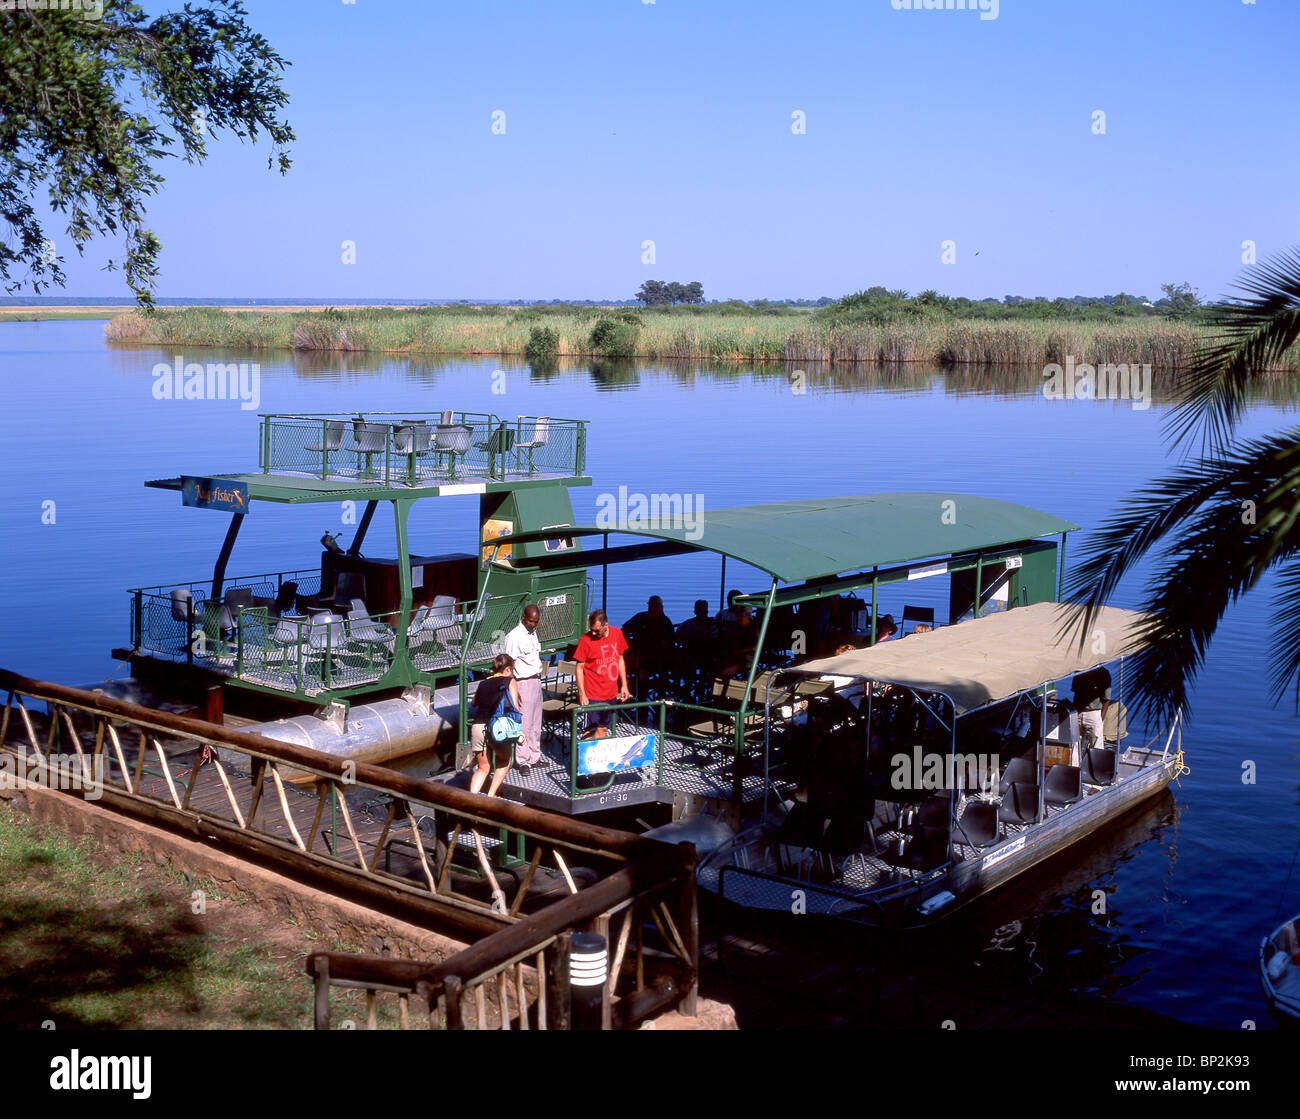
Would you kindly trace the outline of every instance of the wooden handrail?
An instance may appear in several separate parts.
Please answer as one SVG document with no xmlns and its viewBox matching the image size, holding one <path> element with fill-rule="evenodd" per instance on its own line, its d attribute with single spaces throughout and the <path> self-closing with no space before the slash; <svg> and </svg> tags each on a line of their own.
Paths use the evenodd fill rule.
<svg viewBox="0 0 1300 1119">
<path fill-rule="evenodd" d="M 422 981 L 435 989 L 448 976 L 472 977 L 492 969 L 566 929 L 579 928 L 612 908 L 635 898 L 672 885 L 685 874 L 693 873 L 695 859 L 694 846 L 686 842 L 673 849 L 661 844 L 658 857 L 629 864 L 602 880 L 478 941 L 443 963 L 430 969 Z"/>
<path fill-rule="evenodd" d="M 309 956 L 304 967 L 309 975 L 318 975 L 322 961 L 327 961 L 330 979 L 352 982 L 373 981 L 416 990 L 420 985 L 437 986 L 449 975 L 471 978 L 529 951 L 567 928 L 580 927 L 614 907 L 654 891 L 668 888 L 692 873 L 695 857 L 693 845 L 684 843 L 674 848 L 662 845 L 658 858 L 627 865 L 608 877 L 476 942 L 441 964 L 395 959 L 391 957 L 319 951 Z"/>
<path fill-rule="evenodd" d="M 336 780 L 346 779 L 356 784 L 370 786 L 402 799 L 427 803 L 473 819 L 579 849 L 624 859 L 652 855 L 663 846 L 652 839 L 548 813 L 501 799 L 468 792 L 441 782 L 414 778 L 380 766 L 341 758 L 254 734 L 74 688 L 24 677 L 0 668 L 0 689 L 125 719 L 171 733 L 228 746 L 250 756 L 272 760 Z"/>
<path fill-rule="evenodd" d="M 322 986 L 333 983 L 414 993 L 427 1000 L 431 1008 L 440 996 L 459 999 L 459 993 L 489 975 L 552 944 L 564 931 L 583 928 L 595 919 L 637 899 L 677 887 L 692 889 L 696 857 L 692 843 L 681 843 L 673 847 L 661 846 L 658 855 L 627 865 L 596 884 L 571 895 L 518 922 L 486 936 L 438 965 L 389 957 L 328 952 L 311 953 L 304 968 Z M 661 977 L 657 984 L 640 993 L 640 1002 L 625 1009 L 621 1017 L 630 1021 L 678 998 L 681 992 L 674 980 Z M 693 988 L 698 959 L 686 966 L 687 987 Z M 691 948 L 698 948 L 692 935 Z"/>
<path fill-rule="evenodd" d="M 686 999 L 693 999 L 698 967 L 694 882 L 695 850 L 688 842 L 676 846 L 463 791 L 441 783 L 411 778 L 380 766 L 352 762 L 250 733 L 78 689 L 29 679 L 0 668 L 0 689 L 9 691 L 5 722 L 17 696 L 48 704 L 53 725 L 62 717 L 80 755 L 70 711 L 98 716 L 97 751 L 110 720 L 123 720 L 140 727 L 142 748 L 151 735 L 172 800 L 142 796 L 138 788 L 140 761 L 136 763 L 136 783 L 130 782 L 118 751 L 124 786 L 103 788 L 106 805 L 218 839 L 261 856 L 274 855 L 280 864 L 328 878 L 331 883 L 434 913 L 483 938 L 442 964 L 330 953 L 313 953 L 306 968 L 317 980 L 317 1020 L 328 1019 L 327 989 L 331 983 L 367 987 L 372 994 L 378 989 L 422 995 L 433 1005 L 444 993 L 448 999 L 448 1023 L 461 1012 L 453 991 L 474 988 L 488 978 L 514 967 L 518 1004 L 524 1002 L 522 962 L 549 949 L 560 954 L 570 932 L 600 922 L 626 906 L 660 894 L 655 904 L 674 934 L 669 944 L 682 963 Z M 612 874 L 525 918 L 478 910 L 467 897 L 441 894 L 430 879 L 428 897 L 405 881 L 374 880 L 374 866 L 335 866 L 336 859 L 306 850 L 296 832 L 274 766 L 292 766 L 336 784 L 351 784 L 440 809 L 475 823 L 498 826 L 530 837 L 540 845 L 551 844 L 559 861 L 559 849 L 591 852 L 623 863 Z M 159 742 L 163 735 L 183 738 L 195 745 L 223 745 L 251 759 L 255 775 L 251 806 L 235 820 L 188 808 L 194 781 L 186 786 L 184 805 L 179 801 Z M 281 808 L 296 845 L 245 826 L 253 820 L 268 767 L 281 793 Z M 680 929 L 678 933 L 666 906 L 675 910 Z M 31 720 L 23 718 L 29 737 L 33 734 Z M 557 1003 L 558 1023 L 565 1018 Z"/>
</svg>

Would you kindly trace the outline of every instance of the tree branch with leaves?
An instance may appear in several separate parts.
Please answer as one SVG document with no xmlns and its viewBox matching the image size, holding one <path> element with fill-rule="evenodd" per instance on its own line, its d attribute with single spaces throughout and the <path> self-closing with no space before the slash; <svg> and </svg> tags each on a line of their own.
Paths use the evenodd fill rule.
<svg viewBox="0 0 1300 1119">
<path fill-rule="evenodd" d="M 121 270 L 141 306 L 152 306 L 161 242 L 145 224 L 145 202 L 164 182 L 154 165 L 165 156 L 176 155 L 193 164 L 206 157 L 205 137 L 225 132 L 256 142 L 264 136 L 274 146 L 267 165 L 287 172 L 293 132 L 280 115 L 289 98 L 279 84 L 287 62 L 245 23 L 246 12 L 239 0 L 213 0 L 150 19 L 139 4 L 106 0 L 101 20 L 87 20 L 80 11 L 61 9 L 0 11 L 0 277 L 8 293 L 66 283 L 62 262 L 32 203 L 43 193 L 50 210 L 66 216 L 66 234 L 79 253 L 97 236 L 120 235 L 124 251 L 106 267 Z"/>
</svg>

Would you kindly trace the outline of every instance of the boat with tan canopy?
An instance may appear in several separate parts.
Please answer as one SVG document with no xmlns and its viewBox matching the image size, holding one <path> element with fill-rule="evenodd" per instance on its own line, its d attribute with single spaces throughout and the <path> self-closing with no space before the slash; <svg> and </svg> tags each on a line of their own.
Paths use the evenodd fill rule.
<svg viewBox="0 0 1300 1119">
<path fill-rule="evenodd" d="M 1182 767 L 1180 718 L 1176 717 L 1143 744 L 1130 743 L 1122 695 L 1124 661 L 1145 646 L 1143 614 L 1104 607 L 1082 638 L 1066 605 L 1038 603 L 798 665 L 786 674 L 835 682 L 837 689 L 860 688 L 859 706 L 820 736 L 821 756 L 810 765 L 796 796 L 772 807 L 763 821 L 714 853 L 701 868 L 700 881 L 727 902 L 750 908 L 847 916 L 873 924 L 912 926 L 943 916 L 1105 827 L 1166 788 Z M 1079 695 L 1101 669 L 1116 695 L 1107 689 L 1100 737 L 1086 741 Z"/>
</svg>

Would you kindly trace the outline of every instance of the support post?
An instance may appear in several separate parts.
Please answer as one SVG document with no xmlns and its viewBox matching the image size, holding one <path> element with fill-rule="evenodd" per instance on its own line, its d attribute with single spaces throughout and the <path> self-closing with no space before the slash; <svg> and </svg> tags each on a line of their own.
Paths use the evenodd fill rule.
<svg viewBox="0 0 1300 1119">
<path fill-rule="evenodd" d="M 446 1011 L 446 1029 L 451 1030 L 460 1030 L 464 1029 L 461 1007 L 461 1002 L 463 987 L 463 983 L 459 976 L 448 976 L 443 983 Z"/>
<path fill-rule="evenodd" d="M 750 667 L 745 688 L 736 717 L 735 738 L 735 759 L 733 769 L 733 794 L 736 800 L 740 801 L 743 783 L 741 771 L 740 758 L 743 751 L 745 722 L 749 708 L 749 699 L 760 661 L 771 616 L 778 580 L 773 576 Z"/>
<path fill-rule="evenodd" d="M 876 643 L 877 629 L 878 585 L 878 567 L 873 569 L 871 614 L 870 635 L 870 643 L 873 647 Z"/>
<path fill-rule="evenodd" d="M 557 936 L 555 943 L 549 951 L 551 955 L 551 965 L 548 970 L 548 988 L 547 1001 L 550 1014 L 549 1029 L 566 1031 L 571 1029 L 569 955 L 572 932 L 566 929 Z"/>
<path fill-rule="evenodd" d="M 378 504 L 378 500 L 371 500 L 366 503 L 364 512 L 351 544 L 347 550 L 347 554 L 354 557 L 360 555 L 360 551 Z"/>
<path fill-rule="evenodd" d="M 698 1006 L 699 936 L 698 901 L 696 882 L 697 854 L 693 843 L 682 842 L 677 845 L 681 860 L 681 878 L 679 886 L 680 930 L 684 947 L 689 958 L 686 962 L 689 972 L 689 982 L 679 1005 L 682 1013 L 691 1017 L 696 1017 Z"/>
<path fill-rule="evenodd" d="M 1036 752 L 1036 771 L 1037 797 L 1036 822 L 1041 821 L 1043 814 L 1043 803 L 1045 780 L 1045 746 L 1047 719 L 1047 712 L 1048 682 L 1042 684 L 1041 721 L 1039 739 Z"/>
<path fill-rule="evenodd" d="M 412 582 L 408 542 L 407 525 L 411 501 L 406 499 L 393 499 L 394 508 L 399 582 L 399 602 L 397 616 L 394 620 L 395 638 L 393 654 L 394 663 L 405 665 L 407 679 L 412 678 L 408 652 L 408 630 L 412 600 Z"/>
<path fill-rule="evenodd" d="M 227 564 L 235 542 L 240 530 L 245 513 L 234 513 L 213 570 L 211 600 L 219 603 L 222 597 L 224 580 Z"/>
<path fill-rule="evenodd" d="M 315 971 L 315 1029 L 320 1030 L 328 1030 L 330 1026 L 330 1013 L 329 992 L 330 986 L 328 957 L 319 954 L 313 962 Z"/>
<path fill-rule="evenodd" d="M 1058 574 L 1055 598 L 1058 602 L 1060 601 L 1063 585 L 1066 539 L 1066 535 L 1063 531 L 1061 535 L 1061 542 L 1059 552 Z"/>
</svg>

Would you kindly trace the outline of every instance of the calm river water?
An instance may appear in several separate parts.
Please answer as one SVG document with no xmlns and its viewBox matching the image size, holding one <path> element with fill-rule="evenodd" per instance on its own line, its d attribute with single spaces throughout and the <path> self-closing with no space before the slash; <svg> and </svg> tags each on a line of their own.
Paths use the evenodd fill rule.
<svg viewBox="0 0 1300 1119">
<path fill-rule="evenodd" d="M 208 577 L 228 519 L 182 508 L 174 494 L 143 488 L 146 479 L 255 467 L 257 411 L 472 411 L 576 417 L 591 421 L 587 466 L 595 486 L 572 491 L 579 521 L 594 519 L 598 494 L 629 491 L 701 494 L 705 510 L 768 500 L 891 490 L 953 490 L 1028 504 L 1092 528 L 1128 494 L 1171 464 L 1161 432 L 1168 404 L 1045 400 L 1034 370 L 982 375 L 936 372 L 813 372 L 799 394 L 781 370 L 581 366 L 540 376 L 517 362 L 190 352 L 186 359 L 261 361 L 257 409 L 229 401 L 159 401 L 152 396 L 152 367 L 175 354 L 107 346 L 100 321 L 0 324 L 0 370 L 10 406 L 4 428 L 0 533 L 9 543 L 0 575 L 0 665 L 36 678 L 88 686 L 121 669 L 108 652 L 128 639 L 128 587 Z M 1132 1004 L 1204 1026 L 1239 1028 L 1246 1019 L 1269 1025 L 1256 976 L 1256 946 L 1280 910 L 1300 909 L 1300 875 L 1281 896 L 1300 830 L 1298 723 L 1289 709 L 1269 706 L 1265 670 L 1271 612 L 1267 590 L 1231 608 L 1209 652 L 1184 740 L 1191 771 L 1169 797 L 1049 879 L 1001 899 L 964 948 L 970 963 L 995 968 L 1011 990 L 1073 992 Z M 312 566 L 323 530 L 338 531 L 337 510 L 257 507 L 249 518 L 229 566 L 232 574 Z M 717 561 L 700 559 L 629 565 L 610 574 L 609 613 L 618 625 L 657 591 L 674 621 L 686 618 L 695 597 L 718 597 Z M 476 502 L 462 497 L 414 513 L 412 547 L 427 553 L 472 550 Z M 1284 390 L 1250 408 L 1242 434 L 1255 435 L 1297 422 Z M 378 517 L 366 551 L 384 555 L 393 530 Z M 728 585 L 766 586 L 730 566 Z M 1090 912 L 1095 888 L 1107 891 L 1107 914 Z M 1256 762 L 1257 783 L 1242 783 L 1245 760 Z M 1137 605 L 1137 587 L 1128 587 L 1117 604 Z M 881 607 L 898 613 L 903 601 L 885 598 Z"/>
</svg>

